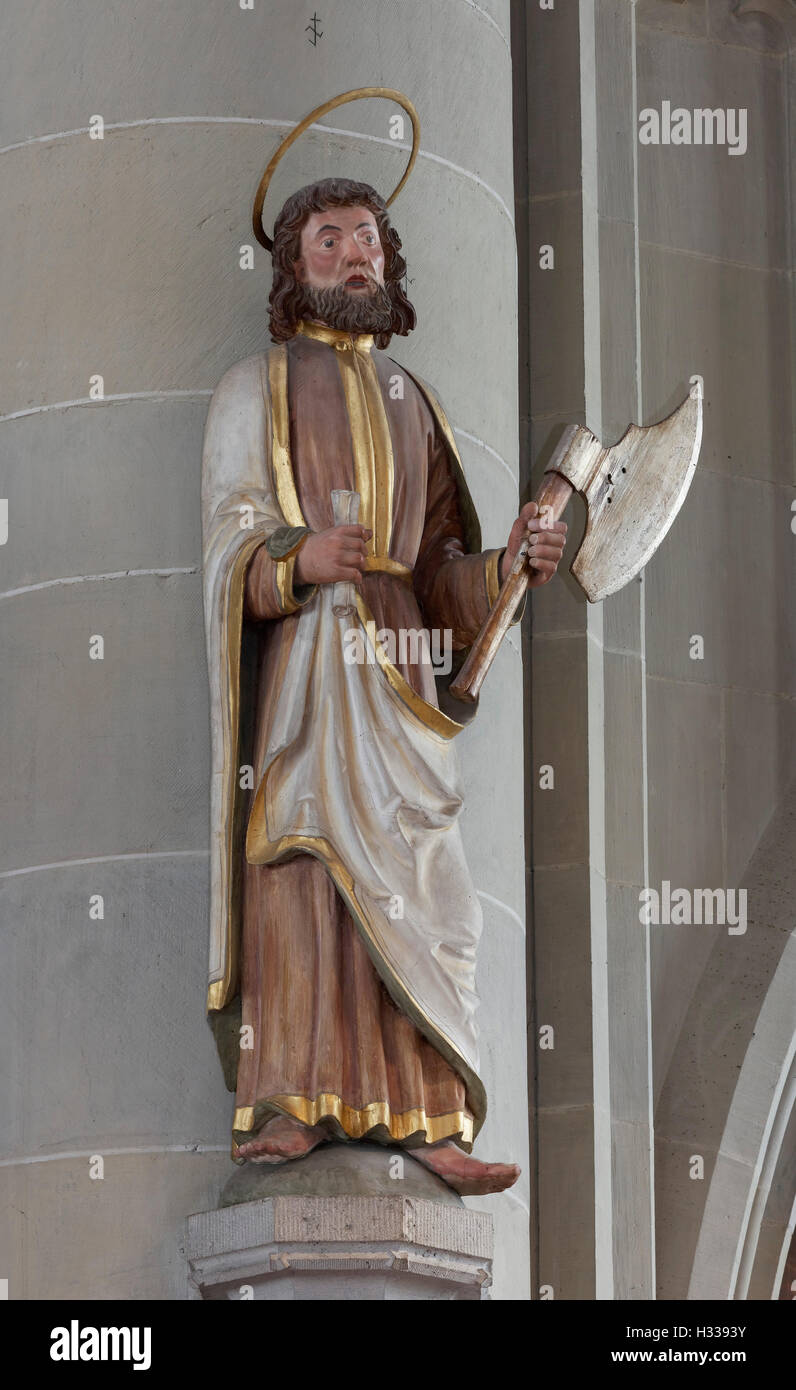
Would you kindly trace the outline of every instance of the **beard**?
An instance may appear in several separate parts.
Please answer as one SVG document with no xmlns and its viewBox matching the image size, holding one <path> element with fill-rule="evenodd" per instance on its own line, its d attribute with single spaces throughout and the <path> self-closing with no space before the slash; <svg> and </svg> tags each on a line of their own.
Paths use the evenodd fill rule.
<svg viewBox="0 0 796 1390">
<path fill-rule="evenodd" d="M 388 290 L 375 282 L 369 295 L 351 292 L 341 285 L 321 289 L 308 285 L 301 285 L 297 307 L 299 316 L 319 320 L 328 326 L 345 332 L 378 334 L 391 332 L 393 317 L 393 306 Z"/>
</svg>

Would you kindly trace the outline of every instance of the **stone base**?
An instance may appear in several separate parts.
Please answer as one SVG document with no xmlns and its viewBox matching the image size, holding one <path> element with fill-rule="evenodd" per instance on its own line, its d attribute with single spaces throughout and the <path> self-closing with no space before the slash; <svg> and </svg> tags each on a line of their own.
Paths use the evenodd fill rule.
<svg viewBox="0 0 796 1390">
<path fill-rule="evenodd" d="M 223 1300 L 335 1300 L 486 1299 L 491 1281 L 493 1235 L 491 1216 L 466 1209 L 456 1193 L 404 1151 L 361 1143 L 323 1146 L 302 1160 L 276 1166 L 248 1164 L 237 1169 L 225 1187 L 219 1210 L 189 1216 L 187 1250 L 191 1281 L 197 1298 Z"/>
<path fill-rule="evenodd" d="M 323 1144 L 304 1158 L 281 1164 L 273 1165 L 248 1162 L 235 1167 L 221 1195 L 220 1207 L 276 1196 L 407 1196 L 425 1198 L 448 1205 L 463 1206 L 461 1197 L 437 1175 L 413 1158 L 409 1150 L 364 1141 Z"/>
</svg>

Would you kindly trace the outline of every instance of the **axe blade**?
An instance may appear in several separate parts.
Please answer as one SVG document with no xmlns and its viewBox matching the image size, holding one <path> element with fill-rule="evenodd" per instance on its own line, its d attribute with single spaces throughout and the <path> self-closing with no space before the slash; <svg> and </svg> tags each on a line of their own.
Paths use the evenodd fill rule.
<svg viewBox="0 0 796 1390">
<path fill-rule="evenodd" d="M 689 490 L 699 456 L 702 434 L 702 401 L 699 385 L 666 419 L 646 427 L 631 425 L 619 442 L 607 450 L 582 426 L 563 457 L 554 457 L 548 470 L 558 472 L 584 497 L 588 510 L 587 527 L 570 570 L 592 604 L 618 591 L 642 570 L 667 534 Z"/>
</svg>

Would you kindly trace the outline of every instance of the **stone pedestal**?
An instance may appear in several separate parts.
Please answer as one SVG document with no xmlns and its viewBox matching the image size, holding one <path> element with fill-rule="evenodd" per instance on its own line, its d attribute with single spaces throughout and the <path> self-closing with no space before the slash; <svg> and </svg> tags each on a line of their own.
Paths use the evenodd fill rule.
<svg viewBox="0 0 796 1390">
<path fill-rule="evenodd" d="M 223 1193 L 220 1208 L 188 1217 L 187 1258 L 194 1297 L 212 1300 L 429 1300 L 486 1300 L 491 1282 L 493 1236 L 491 1216 L 467 1209 L 453 1191 L 406 1153 L 359 1144 L 328 1146 L 300 1161 L 274 1167 L 249 1165 L 236 1171 Z"/>
</svg>

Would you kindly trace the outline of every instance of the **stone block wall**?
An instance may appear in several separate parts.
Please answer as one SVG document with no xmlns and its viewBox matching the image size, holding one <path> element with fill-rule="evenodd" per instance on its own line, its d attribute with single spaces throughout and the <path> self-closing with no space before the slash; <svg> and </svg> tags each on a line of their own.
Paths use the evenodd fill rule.
<svg viewBox="0 0 796 1390">
<path fill-rule="evenodd" d="M 199 493 L 202 430 L 209 396 L 227 366 L 266 345 L 270 262 L 258 246 L 251 271 L 240 267 L 241 248 L 251 244 L 251 202 L 263 167 L 290 125 L 328 97 L 365 84 L 400 88 L 415 100 L 422 122 L 422 151 L 412 179 L 392 210 L 404 243 L 419 329 L 391 352 L 434 384 L 450 413 L 489 547 L 503 541 L 517 509 L 516 294 L 508 2 L 350 0 L 324 12 L 315 44 L 292 0 L 124 5 L 42 0 L 7 16 L 0 85 L 0 159 L 10 254 L 1 293 L 8 348 L 0 381 L 0 415 L 10 539 L 0 552 L 0 597 L 6 632 L 0 724 L 4 772 L 0 893 L 9 942 L 2 977 L 7 1126 L 3 1133 L 4 1263 L 12 1298 L 182 1298 L 187 1294 L 181 1246 L 184 1216 L 212 1206 L 227 1172 L 231 1108 L 204 1016 L 207 935 L 208 713 L 202 618 Z M 500 656 L 475 727 L 461 737 L 468 798 L 464 832 L 486 918 L 480 969 L 484 1075 L 492 1103 L 481 1151 L 523 1164 L 523 1184 L 499 1203 L 495 1297 L 519 1297 L 527 1287 L 528 1212 L 524 970 L 524 905 L 521 660 L 516 633 Z M 390 105 L 372 100 L 336 111 L 328 132 L 311 132 L 281 165 L 270 208 L 300 184 L 334 171 L 364 178 L 389 194 L 403 172 L 408 148 L 389 138 Z M 91 1155 L 104 1157 L 104 1179 L 89 1177 Z M 104 919 L 90 918 L 90 898 L 103 896 Z M 104 660 L 90 660 L 90 641 L 104 638 Z"/>
</svg>

